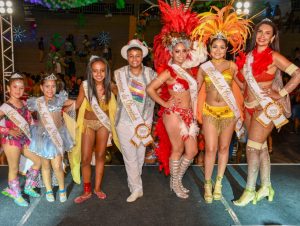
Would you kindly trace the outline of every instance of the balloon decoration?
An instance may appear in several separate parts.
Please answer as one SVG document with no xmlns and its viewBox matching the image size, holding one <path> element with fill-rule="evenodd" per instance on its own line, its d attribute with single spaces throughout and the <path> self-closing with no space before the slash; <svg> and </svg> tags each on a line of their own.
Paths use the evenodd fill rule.
<svg viewBox="0 0 300 226">
<path fill-rule="evenodd" d="M 65 1 L 59 0 L 25 0 L 25 2 L 26 2 L 34 4 L 39 4 L 50 9 L 68 9 L 81 7 L 90 5 L 91 4 L 96 3 L 99 1 L 97 0 L 63 0 Z"/>
<path fill-rule="evenodd" d="M 50 9 L 69 9 L 81 7 L 90 5 L 91 4 L 97 3 L 100 1 L 98 0 L 63 0 L 65 1 L 59 0 L 26 0 L 24 1 L 33 4 L 37 4 L 41 5 Z M 119 9 L 124 9 L 125 7 L 125 0 L 116 0 L 116 8 Z"/>
<path fill-rule="evenodd" d="M 50 45 L 51 49 L 51 50 L 55 51 L 59 50 L 64 43 L 64 38 L 63 40 L 62 36 L 57 33 L 56 33 L 52 36 L 51 41 Z"/>
<path fill-rule="evenodd" d="M 125 7 L 125 1 L 123 0 L 116 0 L 116 8 L 119 9 L 124 9 Z"/>
<path fill-rule="evenodd" d="M 26 30 L 22 29 L 23 28 L 19 25 L 20 26 L 14 26 L 13 29 L 13 38 L 15 42 L 22 42 L 26 37 L 25 32 L 26 34 Z"/>
</svg>

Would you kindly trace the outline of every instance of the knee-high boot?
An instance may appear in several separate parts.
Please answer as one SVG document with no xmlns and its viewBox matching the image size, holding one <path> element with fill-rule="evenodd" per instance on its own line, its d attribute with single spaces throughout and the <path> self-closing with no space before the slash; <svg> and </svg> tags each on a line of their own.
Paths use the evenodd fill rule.
<svg viewBox="0 0 300 226">
<path fill-rule="evenodd" d="M 180 160 L 170 160 L 170 164 L 169 162 L 170 168 L 170 189 L 174 191 L 177 197 L 185 199 L 188 198 L 188 195 L 181 190 L 179 182 L 179 174 Z"/>
<path fill-rule="evenodd" d="M 266 197 L 268 197 L 268 201 L 272 202 L 275 194 L 275 193 L 271 185 L 270 176 L 270 158 L 268 150 L 267 142 L 265 142 L 262 147 L 262 149 L 260 153 L 260 169 L 261 185 L 260 189 L 257 191 L 255 199 L 253 203 L 254 204 Z"/>
<path fill-rule="evenodd" d="M 233 202 L 235 205 L 240 206 L 244 206 L 255 199 L 255 190 L 258 173 L 259 169 L 260 161 L 259 157 L 262 144 L 251 140 L 249 139 L 247 143 L 247 148 L 246 150 L 247 154 L 248 170 L 247 183 L 246 188 L 243 193 L 241 197 L 237 200 Z"/>
<path fill-rule="evenodd" d="M 40 197 L 40 196 L 34 189 L 37 185 L 37 179 L 39 172 L 39 170 L 36 170 L 31 168 L 27 171 L 26 178 L 24 193 L 32 197 Z"/>
<path fill-rule="evenodd" d="M 17 176 L 16 178 L 8 182 L 9 186 L 9 187 L 5 189 L 5 190 L 1 193 L 9 197 L 14 199 L 14 201 L 17 205 L 27 207 L 28 205 L 28 204 L 24 199 L 22 196 L 21 191 L 19 180 L 19 179 Z"/>
<path fill-rule="evenodd" d="M 182 183 L 182 179 L 185 173 L 192 162 L 194 160 L 189 160 L 183 157 L 182 156 L 181 162 L 179 167 L 178 178 L 179 185 L 181 189 L 184 193 L 188 193 L 190 191 L 184 187 Z"/>
</svg>

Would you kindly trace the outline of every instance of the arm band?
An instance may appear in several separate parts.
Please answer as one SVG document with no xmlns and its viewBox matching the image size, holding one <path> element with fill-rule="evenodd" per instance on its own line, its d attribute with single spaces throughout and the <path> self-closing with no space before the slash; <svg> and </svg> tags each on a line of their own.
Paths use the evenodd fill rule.
<svg viewBox="0 0 300 226">
<path fill-rule="evenodd" d="M 279 91 L 279 95 L 282 97 L 283 97 L 289 94 L 286 90 L 287 89 L 283 88 Z"/>
<path fill-rule="evenodd" d="M 7 135 L 9 131 L 10 130 L 6 127 L 1 127 L 0 125 L 0 134 Z"/>
<path fill-rule="evenodd" d="M 292 76 L 292 74 L 299 68 L 294 64 L 290 64 L 285 70 L 285 72 L 291 76 Z"/>
</svg>

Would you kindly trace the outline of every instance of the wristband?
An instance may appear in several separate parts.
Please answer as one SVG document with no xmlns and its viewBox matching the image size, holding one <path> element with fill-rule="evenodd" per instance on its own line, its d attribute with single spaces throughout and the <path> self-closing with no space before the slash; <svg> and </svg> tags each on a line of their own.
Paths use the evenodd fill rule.
<svg viewBox="0 0 300 226">
<path fill-rule="evenodd" d="M 286 90 L 287 89 L 283 88 L 279 91 L 279 95 L 282 97 L 283 97 L 289 94 Z"/>
</svg>

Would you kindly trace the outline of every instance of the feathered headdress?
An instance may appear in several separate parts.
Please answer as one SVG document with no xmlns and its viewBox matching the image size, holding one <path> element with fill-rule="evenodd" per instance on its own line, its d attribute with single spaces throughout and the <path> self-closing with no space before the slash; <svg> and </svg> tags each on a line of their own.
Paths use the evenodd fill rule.
<svg viewBox="0 0 300 226">
<path fill-rule="evenodd" d="M 182 4 L 178 4 L 179 2 L 174 1 L 172 5 L 167 4 L 161 0 L 159 0 L 159 8 L 161 12 L 161 18 L 163 26 L 160 33 L 154 37 L 154 65 L 158 74 L 162 71 L 164 66 L 167 64 L 171 57 L 170 52 L 171 48 L 180 42 L 190 46 L 190 35 L 194 28 L 198 25 L 199 21 L 196 13 L 191 12 L 187 5 Z"/>
<path fill-rule="evenodd" d="M 237 52 L 243 49 L 247 38 L 250 34 L 251 26 L 250 28 L 251 23 L 252 23 L 250 19 L 244 19 L 242 15 L 238 15 L 234 10 L 232 5 L 233 1 L 230 4 L 220 9 L 214 6 L 212 6 L 210 11 L 199 14 L 198 16 L 200 23 L 192 32 L 192 39 L 197 40 L 202 43 L 207 44 L 209 40 L 212 40 L 216 38 L 220 39 L 224 39 L 228 41 L 232 45 L 233 49 L 230 51 L 233 53 Z"/>
</svg>

